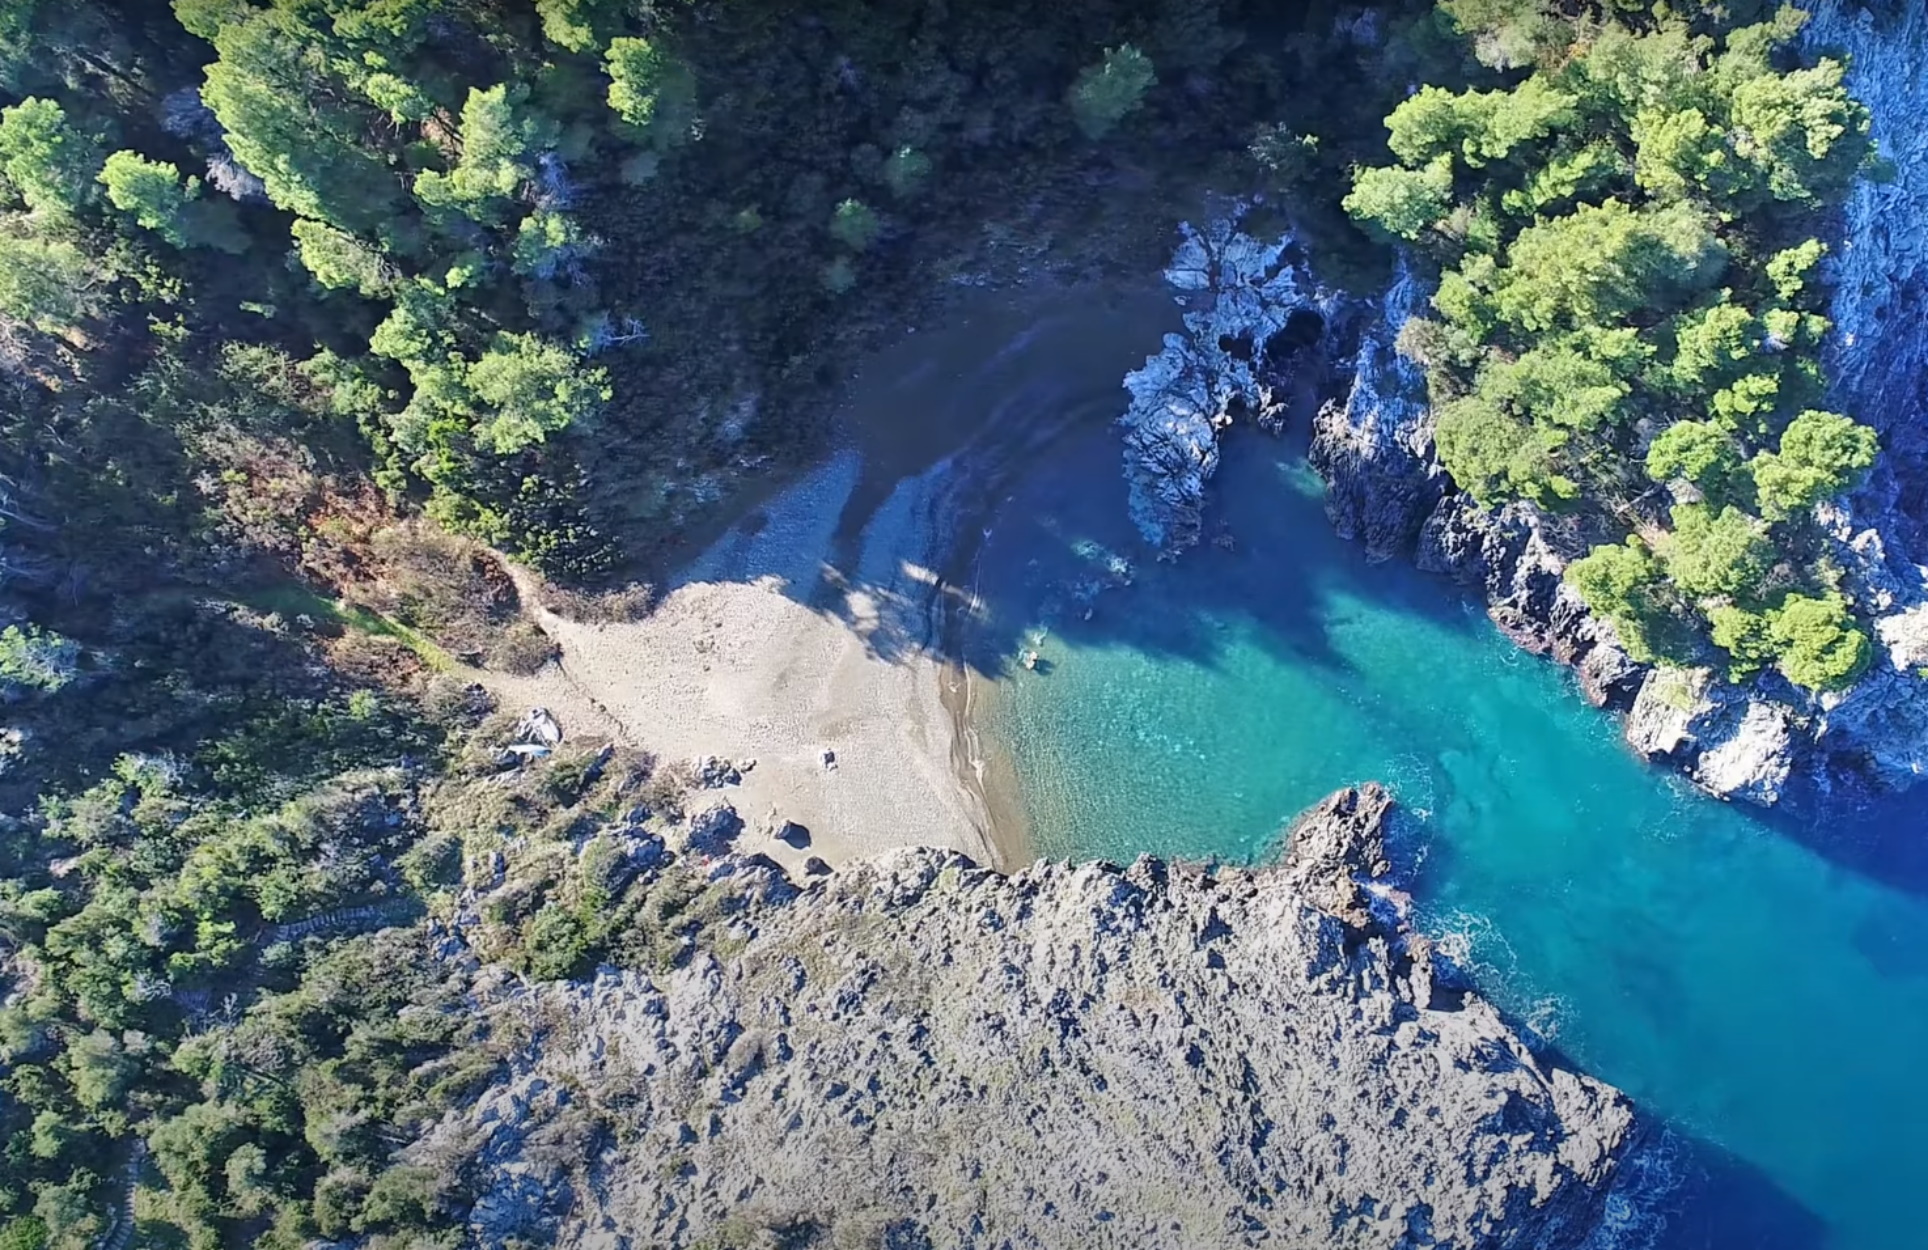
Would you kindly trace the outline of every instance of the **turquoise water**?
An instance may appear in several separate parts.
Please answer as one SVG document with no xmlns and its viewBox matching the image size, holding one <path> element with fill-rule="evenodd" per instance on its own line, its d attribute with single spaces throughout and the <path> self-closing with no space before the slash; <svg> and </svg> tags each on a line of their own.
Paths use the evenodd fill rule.
<svg viewBox="0 0 1928 1250">
<path fill-rule="evenodd" d="M 1626 753 L 1611 719 L 1584 706 L 1559 669 L 1516 652 L 1452 587 L 1396 564 L 1372 566 L 1329 532 L 1316 480 L 1287 446 L 1250 436 L 1231 447 L 1216 490 L 1237 550 L 1202 547 L 1174 566 L 1145 561 L 1126 521 L 1116 442 L 1099 432 L 1067 448 L 1032 476 L 987 541 L 977 584 L 992 616 L 977 662 L 1006 669 L 988 728 L 1011 755 L 1041 854 L 1126 860 L 1140 852 L 1247 860 L 1273 851 L 1281 822 L 1338 786 L 1379 778 L 1425 818 L 1429 835 L 1418 888 L 1423 927 L 1443 937 L 1484 991 L 1579 1065 L 1619 1085 L 1670 1126 L 1662 1246 L 1876 1249 L 1928 1245 L 1919 1205 L 1928 1188 L 1928 883 L 1928 802 L 1783 822 L 1704 798 Z M 1035 644 L 1041 672 L 1017 671 L 1009 659 Z M 1137 564 L 1127 587 L 1110 564 L 1119 555 Z"/>
</svg>

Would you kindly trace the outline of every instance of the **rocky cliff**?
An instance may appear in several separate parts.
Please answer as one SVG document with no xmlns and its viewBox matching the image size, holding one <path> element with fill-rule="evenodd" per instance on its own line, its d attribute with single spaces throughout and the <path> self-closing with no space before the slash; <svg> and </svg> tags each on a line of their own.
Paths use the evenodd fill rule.
<svg viewBox="0 0 1928 1250">
<path fill-rule="evenodd" d="M 1376 307 L 1357 309 L 1356 317 L 1365 324 L 1350 362 L 1350 380 L 1342 399 L 1335 396 L 1322 405 L 1314 421 L 1308 460 L 1328 485 L 1325 510 L 1340 537 L 1361 542 L 1372 560 L 1411 554 L 1420 527 L 1452 485 L 1436 459 L 1425 381 L 1422 371 L 1398 352 L 1395 339 L 1408 317 L 1424 308 L 1431 292 L 1401 259 L 1393 282 Z"/>
<path fill-rule="evenodd" d="M 1795 782 L 1904 789 L 1928 775 L 1928 425 L 1918 417 L 1928 393 L 1928 353 L 1917 330 L 1928 305 L 1928 180 L 1912 121 L 1924 103 L 1928 18 L 1913 10 L 1881 22 L 1850 4 L 1825 9 L 1811 31 L 1816 44 L 1845 46 L 1853 53 L 1855 90 L 1869 103 L 1884 150 L 1902 159 L 1895 179 L 1865 182 L 1843 213 L 1833 274 L 1840 345 L 1829 360 L 1839 407 L 1875 425 L 1884 440 L 1881 465 L 1864 490 L 1817 510 L 1848 594 L 1875 624 L 1875 661 L 1853 690 L 1814 696 L 1770 671 L 1742 687 L 1718 677 L 1725 659 L 1711 648 L 1698 669 L 1652 669 L 1629 658 L 1609 623 L 1594 619 L 1563 579 L 1566 566 L 1602 537 L 1525 504 L 1487 511 L 1456 490 L 1437 462 L 1423 378 L 1394 346 L 1406 318 L 1426 305 L 1424 285 L 1402 264 L 1390 288 L 1375 301 L 1346 297 L 1319 286 L 1288 238 L 1266 246 L 1239 231 L 1235 213 L 1202 232 L 1187 228 L 1168 277 L 1195 305 L 1182 334 L 1126 381 L 1135 401 L 1122 423 L 1135 518 L 1148 540 L 1169 556 L 1196 542 L 1221 432 L 1245 420 L 1277 432 L 1287 391 L 1314 385 L 1326 399 L 1311 422 L 1310 462 L 1327 482 L 1327 512 L 1340 535 L 1361 541 L 1371 559 L 1404 555 L 1483 594 L 1494 622 L 1520 646 L 1573 667 L 1582 693 L 1595 705 L 1625 712 L 1628 743 L 1649 759 L 1678 767 L 1710 793 L 1771 805 Z M 1316 338 L 1296 342 L 1284 327 L 1317 326 Z"/>
<path fill-rule="evenodd" d="M 605 971 L 589 984 L 497 985 L 479 996 L 505 1060 L 496 1082 L 410 1149 L 416 1159 L 471 1158 L 480 1185 L 470 1227 L 478 1242 L 616 1246 L 1119 1246 L 1574 1247 L 1598 1225 L 1610 1180 L 1637 1132 L 1631 1108 L 1617 1091 L 1536 1057 L 1492 1007 L 1444 977 L 1426 940 L 1406 928 L 1387 864 L 1395 814 L 1384 791 L 1371 786 L 1334 795 L 1298 824 L 1282 868 L 1213 870 L 1142 860 L 1131 867 L 1040 865 L 1006 879 L 947 852 L 906 851 L 797 890 L 765 860 L 713 860 L 689 913 L 709 920 L 661 973 Z M 638 870 L 669 878 L 694 867 L 648 847 Z"/>
</svg>

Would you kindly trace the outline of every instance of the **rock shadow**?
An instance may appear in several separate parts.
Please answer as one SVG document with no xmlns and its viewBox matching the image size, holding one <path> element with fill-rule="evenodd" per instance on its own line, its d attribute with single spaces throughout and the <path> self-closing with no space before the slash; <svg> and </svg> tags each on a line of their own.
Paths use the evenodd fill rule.
<svg viewBox="0 0 1928 1250">
<path fill-rule="evenodd" d="M 1859 794 L 1823 793 L 1806 783 L 1792 787 L 1777 807 L 1752 813 L 1761 823 L 1834 864 L 1886 886 L 1928 900 L 1928 783 L 1902 793 Z M 1877 965 L 1904 957 L 1928 974 L 1928 911 L 1911 908 L 1909 916 L 1873 925 L 1891 931 L 1885 935 L 1868 930 L 1864 950 Z M 1889 948 L 1897 941 L 1911 948 L 1903 955 Z M 1907 935 L 1896 930 L 1897 924 L 1906 928 Z"/>
<path fill-rule="evenodd" d="M 1079 647 L 1123 647 L 1210 667 L 1233 637 L 1258 644 L 1288 662 L 1341 670 L 1351 666 L 1333 644 L 1328 609 L 1334 594 L 1426 617 L 1446 628 L 1465 631 L 1482 623 L 1457 588 L 1394 564 L 1372 565 L 1361 548 L 1336 537 L 1324 513 L 1322 487 L 1303 460 L 1303 429 L 1277 440 L 1254 431 L 1231 431 L 1214 493 L 1207 540 L 1172 562 L 1159 561 L 1130 527 L 1118 444 L 1108 430 L 1096 430 L 1062 449 L 1062 463 L 1037 473 L 1006 506 L 985 546 L 972 590 L 977 609 L 947 656 L 991 674 L 1009 673 L 1024 654 L 1050 638 Z"/>
<path fill-rule="evenodd" d="M 1654 1250 L 1820 1250 L 1832 1240 L 1825 1222 L 1761 1171 L 1715 1143 L 1670 1130 L 1667 1141 L 1650 1148 L 1663 1151 L 1678 1149 L 1672 1160 L 1678 1182 L 1661 1213 L 1666 1223 L 1652 1243 Z M 1637 1206 L 1641 1195 L 1635 1191 L 1628 1195 Z"/>
</svg>

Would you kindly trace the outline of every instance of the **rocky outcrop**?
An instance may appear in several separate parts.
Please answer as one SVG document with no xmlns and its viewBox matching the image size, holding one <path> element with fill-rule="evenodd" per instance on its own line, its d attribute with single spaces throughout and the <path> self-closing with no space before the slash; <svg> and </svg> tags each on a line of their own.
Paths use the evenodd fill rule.
<svg viewBox="0 0 1928 1250">
<path fill-rule="evenodd" d="M 1451 485 L 1434 453 L 1433 429 L 1423 373 L 1396 350 L 1397 333 L 1427 294 L 1402 260 L 1397 275 L 1360 342 L 1352 363 L 1352 382 L 1344 400 L 1325 403 L 1314 420 L 1308 459 L 1327 484 L 1325 509 L 1338 535 L 1362 543 L 1370 560 L 1410 554 L 1420 527 Z"/>
<path fill-rule="evenodd" d="M 1882 469 L 1856 497 L 1817 510 L 1846 591 L 1876 625 L 1877 655 L 1866 678 L 1845 694 L 1814 697 L 1770 672 L 1745 688 L 1653 670 L 1629 657 L 1610 623 L 1594 618 L 1563 578 L 1566 566 L 1600 540 L 1523 503 L 1488 511 L 1455 490 L 1436 459 L 1423 376 L 1396 352 L 1399 331 L 1424 298 L 1420 285 L 1403 267 L 1370 316 L 1343 315 L 1343 305 L 1302 275 L 1269 287 L 1263 278 L 1290 248 L 1262 248 L 1225 221 L 1207 235 L 1190 234 L 1173 273 L 1210 272 L 1192 288 L 1214 292 L 1211 311 L 1128 383 L 1147 402 L 1125 420 L 1140 527 L 1169 555 L 1197 540 L 1204 481 L 1217 466 L 1218 433 L 1255 402 L 1264 411 L 1302 367 L 1293 357 L 1212 347 L 1240 341 L 1210 333 L 1254 319 L 1273 326 L 1293 303 L 1326 319 L 1320 359 L 1351 371 L 1346 398 L 1326 403 L 1314 420 L 1308 460 L 1327 482 L 1326 510 L 1340 536 L 1360 541 L 1372 560 L 1411 552 L 1420 568 L 1450 576 L 1481 594 L 1496 625 L 1520 647 L 1572 667 L 1582 694 L 1596 706 L 1640 712 L 1627 726 L 1628 740 L 1650 759 L 1669 762 L 1717 796 L 1777 803 L 1794 778 L 1901 789 L 1928 775 L 1928 669 L 1915 654 L 1928 612 L 1928 571 L 1909 553 L 1928 513 L 1928 427 L 1912 418 L 1922 386 L 1860 352 L 1836 356 L 1843 411 L 1886 408 Z M 1875 205 L 1894 198 L 1878 188 L 1863 188 L 1846 215 L 1851 232 L 1836 270 L 1857 285 L 1837 297 L 1837 312 L 1883 337 L 1896 307 L 1928 311 L 1928 267 L 1880 225 Z M 1890 353 L 1898 360 L 1928 363 L 1928 355 L 1912 340 Z M 1928 221 L 1928 178 L 1921 178 L 1920 196 L 1907 206 Z M 1866 284 L 1885 281 L 1899 286 L 1879 299 Z M 1342 342 L 1356 333 L 1359 345 L 1348 356 Z M 1711 647 L 1703 664 L 1724 661 Z M 1873 27 L 1850 24 L 1858 39 Z M 1887 269 L 1868 266 L 1871 251 Z"/>
<path fill-rule="evenodd" d="M 1132 518 L 1147 542 L 1168 558 L 1198 543 L 1207 486 L 1218 465 L 1220 432 L 1242 418 L 1276 431 L 1293 375 L 1307 362 L 1322 359 L 1322 345 L 1341 298 L 1312 282 L 1289 235 L 1267 244 L 1240 231 L 1236 209 L 1201 232 L 1187 223 L 1165 278 L 1187 306 L 1183 332 L 1166 335 L 1162 350 L 1124 380 L 1132 404 L 1117 424 L 1125 445 L 1124 460 Z"/>
<path fill-rule="evenodd" d="M 1928 132 L 1918 122 L 1928 104 L 1928 8 L 1818 0 L 1804 36 L 1811 51 L 1847 55 L 1850 89 L 1868 105 L 1889 176 L 1861 180 L 1842 209 L 1829 263 L 1833 323 L 1827 362 L 1833 405 L 1876 428 L 1883 456 L 1867 483 L 1848 499 L 1818 511 L 1845 592 L 1876 627 L 1876 654 L 1866 676 L 1846 693 L 1814 697 L 1770 673 L 1744 689 L 1637 665 L 1560 579 L 1566 564 L 1586 549 L 1530 508 L 1485 512 L 1457 494 L 1436 461 L 1423 378 L 1395 349 L 1399 333 L 1425 294 L 1403 266 L 1375 309 L 1320 287 L 1287 240 L 1265 245 L 1238 231 L 1236 210 L 1202 232 L 1188 228 L 1168 277 L 1195 300 L 1182 334 L 1128 380 L 1134 406 L 1123 420 L 1134 517 L 1148 539 L 1169 555 L 1197 541 L 1206 483 L 1218 465 L 1220 432 L 1249 412 L 1264 426 L 1274 418 L 1282 384 L 1302 362 L 1262 350 L 1294 314 L 1321 319 L 1320 359 L 1351 375 L 1343 398 L 1327 403 L 1314 419 L 1309 459 L 1328 484 L 1326 509 L 1338 533 L 1361 542 L 1372 560 L 1414 551 L 1421 566 L 1453 576 L 1484 594 L 1494 621 L 1520 646 L 1573 666 L 1582 692 L 1595 705 L 1636 710 L 1627 735 L 1639 751 L 1678 766 L 1715 794 L 1772 804 L 1798 776 L 1821 784 L 1903 788 L 1928 775 L 1928 668 L 1916 644 L 1928 615 L 1928 421 L 1928 338 L 1918 330 L 1928 313 Z"/>
<path fill-rule="evenodd" d="M 1799 752 L 1800 724 L 1788 703 L 1759 696 L 1724 682 L 1710 669 L 1657 668 L 1646 671 L 1624 729 L 1629 744 L 1650 761 L 1675 764 L 1710 793 L 1771 806 L 1779 801 L 1792 775 Z"/>
<path fill-rule="evenodd" d="M 404 1153 L 417 1161 L 468 1158 L 477 1196 L 469 1228 L 477 1243 L 673 1247 L 698 1245 L 1100 1247 L 1574 1247 L 1600 1223 L 1608 1183 L 1638 1133 L 1626 1099 L 1535 1054 L 1491 1007 L 1444 976 L 1426 939 L 1405 929 L 1389 879 L 1391 802 L 1369 786 L 1334 796 L 1297 825 L 1282 868 L 1210 870 L 1143 859 L 1131 867 L 1038 865 L 1007 879 L 948 852 L 907 851 L 795 888 L 766 862 L 722 861 L 683 913 L 715 917 L 665 972 L 602 972 L 589 984 L 500 985 L 478 1005 L 500 1039 L 503 1066 L 493 1082 Z"/>
<path fill-rule="evenodd" d="M 1294 821 L 1287 833 L 1287 853 L 1284 863 L 1285 879 L 1300 900 L 1356 929 L 1369 930 L 1377 927 L 1374 899 L 1390 900 L 1387 890 L 1392 868 L 1389 840 L 1397 815 L 1392 797 L 1381 785 L 1369 784 L 1336 792 Z M 1397 929 L 1403 920 L 1397 916 L 1389 927 Z"/>
<path fill-rule="evenodd" d="M 1627 656 L 1610 623 L 1594 617 L 1563 577 L 1568 563 L 1587 548 L 1578 535 L 1557 530 L 1547 516 L 1529 504 L 1512 504 L 1498 510 L 1482 509 L 1466 494 L 1454 494 L 1442 500 L 1421 527 L 1414 556 L 1420 569 L 1446 575 L 1482 593 L 1495 624 L 1518 646 L 1575 668 L 1583 694 L 1596 706 L 1623 709 L 1631 706 L 1647 670 Z"/>
</svg>

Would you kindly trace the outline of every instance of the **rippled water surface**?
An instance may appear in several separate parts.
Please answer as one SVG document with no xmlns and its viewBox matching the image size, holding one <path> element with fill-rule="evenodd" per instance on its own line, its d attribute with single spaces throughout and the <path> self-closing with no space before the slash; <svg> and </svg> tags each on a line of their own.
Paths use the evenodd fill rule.
<svg viewBox="0 0 1928 1250">
<path fill-rule="evenodd" d="M 1928 1244 L 1919 1206 L 1928 1183 L 1928 898 L 1927 803 L 1783 824 L 1701 797 L 1627 754 L 1610 719 L 1583 705 L 1558 669 L 1518 653 L 1451 587 L 1399 565 L 1367 566 L 1357 549 L 1334 538 L 1319 506 L 1319 485 L 1294 449 L 1253 435 L 1233 442 L 1217 487 L 1236 550 L 1204 546 L 1173 567 L 1146 561 L 1127 524 L 1116 442 L 1100 431 L 1057 449 L 998 517 L 977 573 L 992 622 L 979 641 L 978 665 L 1003 671 L 987 728 L 1012 759 L 1039 851 L 1050 856 L 1129 858 L 1141 852 L 1248 860 L 1273 850 L 1282 821 L 1342 784 L 1380 778 L 1427 818 L 1431 836 L 1420 889 L 1426 928 L 1446 938 L 1485 990 L 1584 1067 L 1619 1085 L 1676 1128 L 1672 1164 L 1684 1180 L 1666 1205 L 1665 1246 L 1889 1248 Z M 1035 645 L 1039 671 L 1018 671 L 1011 659 Z"/>
</svg>

